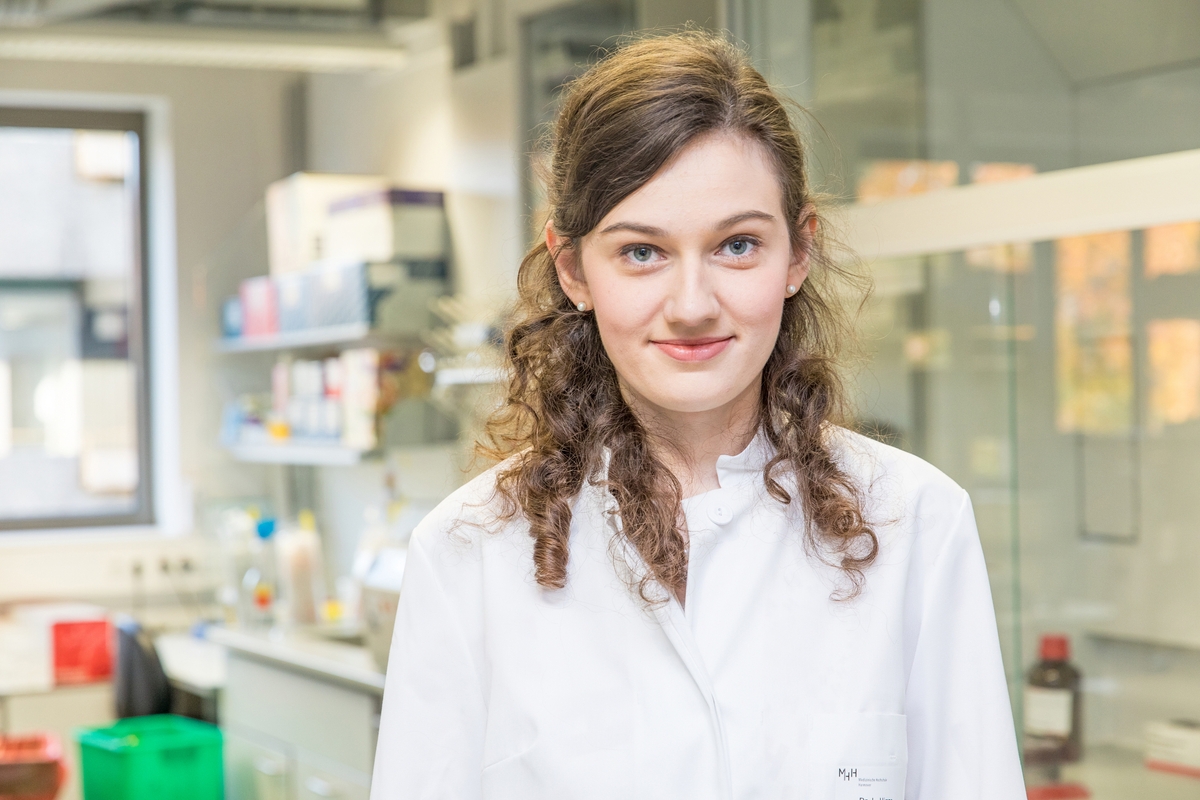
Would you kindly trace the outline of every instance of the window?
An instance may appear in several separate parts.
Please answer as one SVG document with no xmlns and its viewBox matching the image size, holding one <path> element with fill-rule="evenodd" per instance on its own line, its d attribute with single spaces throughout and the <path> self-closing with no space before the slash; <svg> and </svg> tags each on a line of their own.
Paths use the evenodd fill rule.
<svg viewBox="0 0 1200 800">
<path fill-rule="evenodd" d="M 146 166 L 144 113 L 0 107 L 0 530 L 143 524 L 154 523 L 146 336 L 146 204 L 143 189 Z"/>
</svg>

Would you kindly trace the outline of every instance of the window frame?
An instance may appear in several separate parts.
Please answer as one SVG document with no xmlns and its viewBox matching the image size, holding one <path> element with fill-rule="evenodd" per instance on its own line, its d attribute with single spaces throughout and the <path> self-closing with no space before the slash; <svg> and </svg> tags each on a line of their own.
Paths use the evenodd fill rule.
<svg viewBox="0 0 1200 800">
<path fill-rule="evenodd" d="M 140 348 L 140 359 L 133 359 L 137 378 L 137 416 L 139 479 L 137 510 L 126 514 L 13 518 L 0 520 L 0 545 L 26 545 L 56 535 L 58 539 L 135 536 L 182 535 L 191 531 L 193 520 L 190 490 L 182 475 L 180 457 L 178 330 L 173 157 L 170 130 L 170 103 L 165 97 L 58 91 L 0 90 L 0 126 L 132 131 L 140 137 L 137 170 L 139 197 L 136 285 L 134 303 L 130 308 L 130 355 Z"/>
</svg>

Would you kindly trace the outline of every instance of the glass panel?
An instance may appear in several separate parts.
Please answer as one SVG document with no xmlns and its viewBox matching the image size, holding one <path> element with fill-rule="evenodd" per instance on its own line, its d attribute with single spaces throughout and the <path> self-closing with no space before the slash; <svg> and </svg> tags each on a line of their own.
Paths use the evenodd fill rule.
<svg viewBox="0 0 1200 800">
<path fill-rule="evenodd" d="M 1023 728 L 1028 783 L 1077 782 L 1089 787 L 1094 798 L 1196 797 L 1196 779 L 1147 768 L 1144 762 L 1162 736 L 1195 734 L 1172 720 L 1200 719 L 1200 586 L 1194 578 L 1200 556 L 1191 483 L 1200 472 L 1200 228 L 1188 223 L 1150 231 L 1119 231 L 1032 244 L 1020 243 L 875 263 L 876 292 L 864 311 L 861 328 L 869 359 L 855 380 L 862 430 L 920 455 L 942 469 L 971 493 L 986 555 L 1019 730 Z M 1032 735 L 1047 723 L 1045 697 L 1027 686 L 1048 634 L 1067 636 L 1071 663 L 1082 672 L 1082 759 L 1073 761 L 1045 755 L 1045 740 Z"/>
<path fill-rule="evenodd" d="M 14 126 L 0 127 L 0 528 L 133 521 L 148 515 L 144 434 L 139 428 L 140 325 L 140 251 L 139 140 L 135 131 Z"/>
<path fill-rule="evenodd" d="M 584 72 L 588 65 L 598 59 L 616 39 L 634 28 L 635 6 L 628 0 L 584 0 L 530 14 L 522 18 L 521 78 L 522 88 L 522 121 L 530 154 L 523 170 L 523 197 L 531 239 L 537 237 L 548 213 L 544 191 L 538 173 L 547 166 L 548 154 L 542 146 L 542 138 L 555 118 L 564 86 Z"/>
<path fill-rule="evenodd" d="M 811 38 L 812 86 L 807 100 L 819 125 L 812 127 L 814 150 L 813 165 L 815 184 L 840 197 L 853 198 L 861 193 L 865 181 L 869 190 L 878 170 L 894 168 L 898 161 L 925 157 L 925 89 L 922 79 L 922 46 L 921 3 L 910 0 L 811 0 Z M 773 1 L 767 6 L 787 6 Z M 958 171 L 954 164 L 953 184 Z"/>
<path fill-rule="evenodd" d="M 856 425 L 864 433 L 917 454 L 939 467 L 971 494 L 988 565 L 1007 670 L 1017 690 L 1022 672 L 1015 544 L 1016 505 L 1013 451 L 1014 363 L 1034 332 L 1013 324 L 1013 278 L 1008 259 L 979 266 L 979 255 L 953 253 L 879 262 L 871 266 L 876 287 L 862 314 L 859 331 L 867 360 L 852 383 L 859 415 Z"/>
</svg>

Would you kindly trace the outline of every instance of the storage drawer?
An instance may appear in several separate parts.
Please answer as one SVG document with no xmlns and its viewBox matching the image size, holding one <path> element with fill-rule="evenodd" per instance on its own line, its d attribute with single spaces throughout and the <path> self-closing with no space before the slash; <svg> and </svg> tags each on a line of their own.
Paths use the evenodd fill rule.
<svg viewBox="0 0 1200 800">
<path fill-rule="evenodd" d="M 294 800 L 295 764 L 288 752 L 287 746 L 280 743 L 266 743 L 259 737 L 226 725 L 224 729 L 227 785 L 229 800 Z"/>
<path fill-rule="evenodd" d="M 298 750 L 297 761 L 297 800 L 369 800 L 369 775 L 351 770 L 342 765 L 331 763 L 323 759 Z"/>
<path fill-rule="evenodd" d="M 222 700 L 221 719 L 225 725 L 265 734 L 270 739 L 288 743 L 306 751 L 346 766 L 358 773 L 370 774 L 373 764 L 379 700 L 377 696 L 242 657 L 231 650 L 228 662 L 228 677 Z"/>
</svg>

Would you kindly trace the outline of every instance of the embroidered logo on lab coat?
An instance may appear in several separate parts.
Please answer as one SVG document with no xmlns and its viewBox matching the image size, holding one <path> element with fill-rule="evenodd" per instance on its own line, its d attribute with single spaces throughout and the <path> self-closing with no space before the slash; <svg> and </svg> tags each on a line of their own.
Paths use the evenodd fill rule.
<svg viewBox="0 0 1200 800">
<path fill-rule="evenodd" d="M 885 766 L 842 766 L 837 768 L 836 800 L 903 800 L 904 790 L 905 767 L 898 765 Z"/>
</svg>

